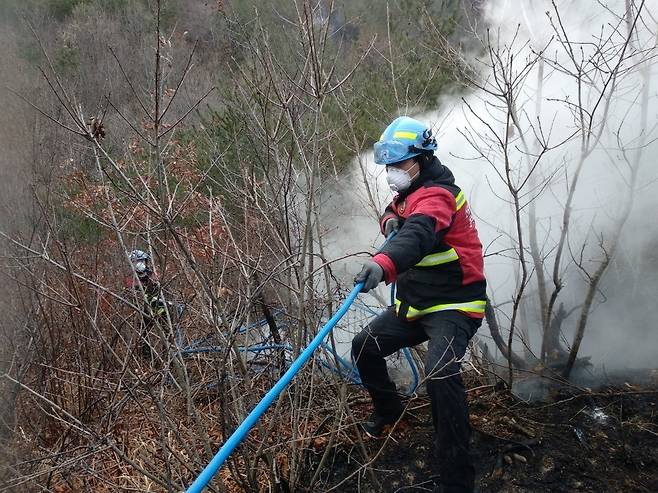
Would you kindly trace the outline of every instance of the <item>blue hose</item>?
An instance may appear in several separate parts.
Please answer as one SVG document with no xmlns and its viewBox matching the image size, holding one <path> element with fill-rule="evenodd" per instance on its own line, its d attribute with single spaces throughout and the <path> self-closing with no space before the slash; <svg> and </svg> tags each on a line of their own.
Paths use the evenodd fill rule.
<svg viewBox="0 0 658 493">
<path fill-rule="evenodd" d="M 413 377 L 413 381 L 409 390 L 408 395 L 414 394 L 418 386 L 419 382 L 419 376 L 418 371 L 412 356 L 410 349 L 405 347 L 402 351 L 406 358 L 412 372 Z M 390 293 L 390 302 L 391 306 L 395 306 L 396 292 L 396 283 L 392 283 Z M 392 233 L 389 238 L 392 238 L 396 233 Z"/>
<path fill-rule="evenodd" d="M 337 323 L 345 314 L 363 287 L 363 282 L 356 284 L 343 304 L 333 316 L 321 329 L 308 346 L 291 365 L 281 378 L 263 398 L 233 433 L 194 482 L 187 490 L 187 493 L 200 493 L 210 481 L 233 451 L 244 438 L 249 431 L 257 422 L 261 416 L 286 387 Z"/>
<path fill-rule="evenodd" d="M 346 378 L 353 383 L 358 385 L 362 385 L 362 383 L 357 369 L 354 365 L 349 363 L 335 351 L 334 351 L 332 347 L 325 343 L 323 343 L 322 348 L 333 356 L 337 360 L 339 364 L 338 366 L 329 364 L 327 361 L 321 360 L 321 362 L 326 368 L 330 369 L 342 377 Z"/>
</svg>

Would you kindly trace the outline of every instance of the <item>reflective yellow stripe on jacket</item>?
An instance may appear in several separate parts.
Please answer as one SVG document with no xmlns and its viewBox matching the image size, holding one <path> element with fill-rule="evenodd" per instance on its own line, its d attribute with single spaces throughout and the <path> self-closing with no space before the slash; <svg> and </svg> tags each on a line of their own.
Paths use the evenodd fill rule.
<svg viewBox="0 0 658 493">
<path fill-rule="evenodd" d="M 462 191 L 461 190 L 455 198 L 456 202 L 456 211 L 458 211 L 463 207 L 466 202 L 465 196 L 464 195 Z"/>
<path fill-rule="evenodd" d="M 414 266 L 418 267 L 426 267 L 439 265 L 454 261 L 459 259 L 458 255 L 454 248 L 450 248 L 452 249 L 446 251 L 430 254 L 426 256 L 419 262 Z"/>
<path fill-rule="evenodd" d="M 476 300 L 474 301 L 461 303 L 439 304 L 423 309 L 419 309 L 409 306 L 406 316 L 407 319 L 412 319 L 431 313 L 440 311 L 455 310 L 481 314 L 484 313 L 486 305 L 486 301 L 482 300 Z M 398 313 L 402 302 L 396 298 L 395 302 L 396 308 L 396 313 Z"/>
<path fill-rule="evenodd" d="M 454 248 L 451 248 L 450 250 L 434 253 L 426 256 L 414 266 L 418 267 L 429 267 L 451 262 L 460 259 Z M 466 201 L 464 194 L 460 191 L 455 198 L 456 204 L 456 210 L 458 211 L 465 205 Z"/>
</svg>

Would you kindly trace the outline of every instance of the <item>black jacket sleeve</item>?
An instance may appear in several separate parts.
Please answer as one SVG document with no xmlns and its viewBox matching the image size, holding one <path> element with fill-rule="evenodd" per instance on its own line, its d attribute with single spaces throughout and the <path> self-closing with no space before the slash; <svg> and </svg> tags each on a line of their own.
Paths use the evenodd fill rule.
<svg viewBox="0 0 658 493">
<path fill-rule="evenodd" d="M 380 253 L 387 255 L 394 263 L 398 274 L 402 273 L 415 265 L 423 258 L 431 252 L 436 242 L 440 240 L 444 232 L 435 233 L 436 220 L 432 217 L 421 214 L 409 216 L 395 237 L 383 247 Z"/>
</svg>

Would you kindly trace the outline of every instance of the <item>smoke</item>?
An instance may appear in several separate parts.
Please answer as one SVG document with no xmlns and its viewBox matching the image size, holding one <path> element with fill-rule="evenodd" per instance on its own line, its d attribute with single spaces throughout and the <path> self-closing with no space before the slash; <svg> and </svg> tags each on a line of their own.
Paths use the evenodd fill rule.
<svg viewBox="0 0 658 493">
<path fill-rule="evenodd" d="M 7 90 L 7 88 L 27 88 L 30 84 L 25 65 L 17 55 L 17 38 L 7 26 L 7 20 L 0 20 L 0 112 L 0 197 L 0 231 L 13 236 L 25 230 L 31 213 L 31 203 L 28 182 L 30 167 L 29 157 L 33 146 L 33 135 L 26 117 L 26 106 Z M 7 258 L 14 250 L 4 238 L 0 238 L 0 246 L 3 257 L 3 266 L 0 270 L 0 311 L 4 317 L 0 331 L 0 374 L 16 369 L 24 354 L 19 350 L 25 339 L 24 330 L 26 318 L 21 301 L 17 296 L 17 283 L 5 276 L 21 274 L 9 271 Z M 16 416 L 15 411 L 17 388 L 2 377 L 0 384 L 0 484 L 10 468 L 1 467 L 7 462 L 13 461 L 10 457 L 13 450 L 5 444 L 12 434 Z"/>
<path fill-rule="evenodd" d="M 581 109 L 594 114 L 590 142 L 597 142 L 587 154 L 575 189 L 566 244 L 558 274 L 564 285 L 557 297 L 567 311 L 574 310 L 562 325 L 563 346 L 570 347 L 589 279 L 611 248 L 627 197 L 633 196 L 633 206 L 614 257 L 596 293 L 580 355 L 591 357 L 593 365 L 610 370 L 653 366 L 658 352 L 658 334 L 652 309 L 658 277 L 658 237 L 653 213 L 658 205 L 657 173 L 653 163 L 656 150 L 658 101 L 655 65 L 658 1 L 643 2 L 643 14 L 636 20 L 638 1 L 628 17 L 626 1 L 593 2 L 559 1 L 555 11 L 550 2 L 496 0 L 485 3 L 482 13 L 489 32 L 477 32 L 484 44 L 468 57 L 479 70 L 481 82 L 492 92 L 496 87 L 490 59 L 483 45 L 489 40 L 502 56 L 514 54 L 510 77 L 517 86 L 515 106 L 521 131 L 507 119 L 506 109 L 495 95 L 477 88 L 464 95 L 447 94 L 437 104 L 438 110 L 414 116 L 434 127 L 439 139 L 438 158 L 452 170 L 471 204 L 486 253 L 486 270 L 490 293 L 501 310 L 501 325 L 508 328 L 512 297 L 520 283 L 517 236 L 510 193 L 505 183 L 505 163 L 497 137 L 510 133 L 508 153 L 511 181 L 518 185 L 527 178 L 528 163 L 540 163 L 521 193 L 523 234 L 530 277 L 523 316 L 516 323 L 528 329 L 528 348 L 539 355 L 541 318 L 537 296 L 537 280 L 527 248 L 530 200 L 535 202 L 538 240 L 551 293 L 553 268 L 567 197 L 583 151 L 578 122 Z M 339 204 L 363 214 L 345 221 L 345 214 L 337 214 L 332 244 L 336 256 L 372 248 L 379 237 L 377 222 L 367 210 L 360 163 L 364 166 L 365 180 L 378 185 L 375 200 L 381 210 L 391 197 L 370 154 L 366 152 L 340 182 Z M 578 85 L 572 58 L 586 67 Z M 353 260 L 342 268 L 352 274 L 359 265 Z M 637 159 L 639 163 L 635 186 L 632 181 L 632 168 Z M 626 44 L 624 61 L 616 68 L 622 48 Z M 635 27 L 634 35 L 626 42 L 629 27 Z M 516 350 L 522 351 L 525 344 L 515 341 Z M 487 328 L 481 328 L 481 337 L 487 338 Z M 546 62 L 537 63 L 538 52 Z"/>
<path fill-rule="evenodd" d="M 584 10 L 582 2 L 568 1 L 557 2 L 557 12 L 548 5 L 526 2 L 495 1 L 487 3 L 486 16 L 501 45 L 522 47 L 515 56 L 528 64 L 540 50 L 551 63 L 544 64 L 541 88 L 537 82 L 540 66 L 535 64 L 524 81 L 518 104 L 526 139 L 537 142 L 536 132 L 550 133 L 549 145 L 554 146 L 542 159 L 537 177 L 549 185 L 536 198 L 539 241 L 549 269 L 553 264 L 566 198 L 581 155 L 582 139 L 573 139 L 562 145 L 557 145 L 578 129 L 575 123 L 580 104 L 586 110 L 599 113 L 592 127 L 592 142 L 600 132 L 600 140 L 586 158 L 574 196 L 573 209 L 567 242 L 569 252 L 565 255 L 560 274 L 565 286 L 558 296 L 567 310 L 576 309 L 562 326 L 565 345 L 570 345 L 580 306 L 584 300 L 588 280 L 610 249 L 626 199 L 632 194 L 634 202 L 628 221 L 621 232 L 621 240 L 614 259 L 600 285 L 592 310 L 580 355 L 592 357 L 593 364 L 610 370 L 654 366 L 658 340 L 651 314 L 652 298 L 642 294 L 653 291 L 658 267 L 645 256 L 656 242 L 656 234 L 647 212 L 656 207 L 656 172 L 652 165 L 655 146 L 658 100 L 653 82 L 658 2 L 645 2 L 643 14 L 637 18 L 634 33 L 626 47 L 627 57 L 621 64 L 616 79 L 609 76 L 615 66 L 597 67 L 594 62 L 603 50 L 621 52 L 640 3 L 636 2 L 634 12 L 627 12 L 627 2 L 599 2 Z M 495 251 L 505 249 L 506 238 L 495 239 L 492 234 L 505 232 L 514 237 L 509 220 L 504 228 L 491 228 L 499 214 L 490 215 L 497 196 L 505 197 L 505 191 L 489 167 L 483 174 L 492 188 L 482 207 L 472 206 L 481 216 L 483 243 L 491 241 Z M 486 269 L 492 286 L 491 291 L 499 302 L 509 299 L 504 285 L 497 284 L 500 269 L 508 271 L 500 277 L 506 282 L 519 276 L 515 265 L 497 262 L 493 272 L 489 261 Z M 476 121 L 462 103 L 459 107 L 469 122 L 457 132 L 487 134 L 483 122 Z M 540 316 L 537 309 L 531 309 L 527 319 L 533 351 L 538 351 L 537 329 Z M 569 58 L 585 61 L 588 71 L 579 87 Z M 510 156 L 512 160 L 522 161 L 525 157 L 517 138 Z M 476 92 L 468 97 L 485 105 L 496 103 L 489 96 Z M 631 166 L 638 159 L 637 186 L 631 187 Z M 492 117 L 486 123 L 495 125 L 502 112 L 486 110 Z M 609 62 L 616 63 L 620 57 L 605 56 Z M 500 158 L 493 160 L 496 167 L 502 169 Z M 448 140 L 458 142 L 459 136 L 450 135 Z M 637 296 L 628 296 L 628 289 L 633 290 Z M 608 102 L 605 97 L 610 91 L 613 95 Z"/>
<path fill-rule="evenodd" d="M 2 69 L 0 73 L 0 104 L 3 109 L 0 113 L 0 147 L 2 151 L 0 155 L 0 207 L 3 211 L 0 215 L 0 227 L 3 231 L 14 230 L 25 222 L 27 208 L 26 177 L 29 172 L 27 165 L 32 143 L 32 139 L 29 119 L 25 118 L 26 114 L 26 105 L 6 88 L 24 88 L 29 84 L 25 64 L 16 56 L 17 50 L 16 39 L 11 31 L 3 29 L 0 35 L 0 60 L 2 60 Z"/>
</svg>

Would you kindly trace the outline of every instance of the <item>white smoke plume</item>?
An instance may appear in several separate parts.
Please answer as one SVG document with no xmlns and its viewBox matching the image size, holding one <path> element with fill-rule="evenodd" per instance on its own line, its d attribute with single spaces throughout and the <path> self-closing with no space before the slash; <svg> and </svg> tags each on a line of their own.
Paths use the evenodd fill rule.
<svg viewBox="0 0 658 493">
<path fill-rule="evenodd" d="M 512 78 L 517 77 L 515 109 L 518 116 L 518 127 L 511 123 L 499 98 L 481 89 L 472 89 L 464 96 L 447 95 L 437 105 L 437 111 L 413 116 L 433 126 L 439 135 L 438 157 L 450 168 L 469 199 L 487 255 L 486 268 L 490 293 L 502 310 L 501 325 L 508 328 L 512 294 L 518 289 L 520 274 L 516 234 L 511 197 L 504 182 L 505 162 L 493 134 L 509 136 L 508 156 L 512 183 L 521 184 L 527 177 L 527 162 L 539 162 L 532 178 L 521 193 L 521 216 L 530 280 L 526 289 L 526 310 L 522 321 L 517 320 L 517 328 L 528 328 L 530 349 L 538 356 L 541 343 L 538 333 L 541 321 L 537 300 L 536 277 L 527 248 L 529 201 L 535 200 L 538 241 L 545 264 L 550 294 L 552 271 L 567 197 L 582 151 L 578 120 L 581 109 L 595 114 L 591 130 L 593 149 L 587 153 L 573 199 L 571 219 L 559 274 L 564 286 L 557 296 L 567 310 L 575 309 L 562 325 L 564 346 L 571 346 L 579 311 L 585 297 L 588 280 L 610 248 L 626 198 L 633 194 L 632 208 L 613 259 L 596 292 L 580 355 L 592 357 L 593 364 L 610 369 L 652 367 L 658 354 L 658 332 L 652 311 L 658 279 L 658 236 L 654 212 L 658 204 L 658 173 L 655 166 L 658 103 L 655 56 L 658 27 L 658 2 L 593 1 L 525 1 L 494 0 L 483 6 L 488 31 L 481 27 L 477 30 L 484 44 L 491 43 L 502 55 L 513 53 Z M 337 201 L 365 211 L 354 219 L 337 213 L 331 251 L 345 253 L 371 249 L 381 240 L 376 220 L 367 210 L 359 163 L 355 161 L 352 173 L 341 181 L 342 194 Z M 379 169 L 368 154 L 361 156 L 370 182 L 377 183 L 379 211 L 391 198 Z M 468 60 L 479 69 L 479 82 L 493 90 L 494 74 L 487 51 L 483 45 Z M 586 68 L 578 85 L 571 57 Z M 640 160 L 634 186 L 631 173 L 634 160 Z M 352 275 L 359 265 L 353 261 L 346 268 Z M 361 203 L 354 206 L 351 197 L 360 197 Z M 539 157 L 543 142 L 548 148 Z M 545 63 L 537 63 L 540 52 Z M 516 350 L 524 350 L 516 340 Z"/>
</svg>

